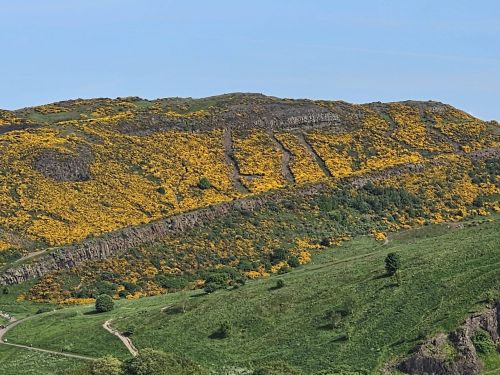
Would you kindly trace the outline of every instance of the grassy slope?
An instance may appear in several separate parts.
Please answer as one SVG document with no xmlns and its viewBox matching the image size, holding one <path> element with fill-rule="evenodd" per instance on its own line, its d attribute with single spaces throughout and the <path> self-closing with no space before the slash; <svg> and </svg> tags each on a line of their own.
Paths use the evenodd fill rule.
<svg viewBox="0 0 500 375">
<path fill-rule="evenodd" d="M 8 312 L 12 315 L 19 319 L 35 314 L 39 309 L 48 310 L 53 309 L 57 306 L 48 304 L 42 304 L 29 301 L 24 301 L 20 304 L 17 300 L 17 296 L 23 292 L 26 292 L 29 288 L 33 286 L 34 281 L 30 281 L 20 285 L 13 285 L 8 287 L 9 293 L 7 294 L 0 294 L 0 310 Z"/>
<path fill-rule="evenodd" d="M 63 374 L 66 370 L 79 368 L 84 364 L 81 361 L 64 357 L 6 346 L 4 345 L 0 345 L 1 368 L 0 373 L 3 375 L 17 375 L 21 374 L 28 375 L 37 375 L 48 374 L 52 375 L 57 374 Z"/>
<path fill-rule="evenodd" d="M 123 358 L 127 354 L 116 338 L 103 331 L 102 321 L 113 317 L 117 326 L 122 329 L 135 325 L 134 343 L 138 348 L 153 347 L 184 354 L 205 365 L 241 364 L 282 359 L 312 373 L 316 370 L 346 364 L 356 368 L 376 369 L 394 355 L 401 355 L 419 343 L 419 337 L 432 335 L 438 331 L 455 329 L 467 315 L 483 306 L 482 297 L 487 290 L 500 287 L 500 239 L 499 222 L 497 216 L 493 222 L 463 229 L 449 229 L 444 225 L 427 227 L 398 235 L 386 247 L 366 237 L 357 238 L 337 249 L 318 254 L 313 264 L 279 277 L 285 281 L 285 288 L 271 291 L 277 277 L 251 282 L 238 290 L 217 292 L 211 295 L 194 292 L 190 298 L 178 293 L 132 301 L 119 301 L 114 312 L 103 314 L 85 314 L 91 307 L 77 307 L 44 314 L 16 327 L 7 336 L 11 342 L 28 343 L 46 348 L 60 349 L 62 344 L 73 352 L 90 355 L 114 354 Z M 383 277 L 383 259 L 390 250 L 400 253 L 403 259 L 403 286 L 395 287 L 392 280 Z M 352 313 L 343 319 L 338 329 L 326 329 L 324 317 L 328 310 L 340 307 L 348 300 L 352 301 Z M 224 320 L 232 322 L 233 332 L 229 338 L 221 340 L 208 338 Z M 160 308 L 184 298 L 188 300 L 186 313 L 166 314 Z M 349 341 L 338 340 L 347 332 L 351 332 Z"/>
</svg>

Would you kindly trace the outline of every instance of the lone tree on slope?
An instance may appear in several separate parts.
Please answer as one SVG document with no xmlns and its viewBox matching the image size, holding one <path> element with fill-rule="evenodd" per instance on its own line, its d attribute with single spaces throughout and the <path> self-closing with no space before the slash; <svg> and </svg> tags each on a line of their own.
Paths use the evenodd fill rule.
<svg viewBox="0 0 500 375">
<path fill-rule="evenodd" d="M 391 276 L 395 275 L 400 268 L 401 263 L 400 256 L 396 253 L 392 252 L 387 255 L 385 259 L 385 268 L 388 275 Z"/>
<path fill-rule="evenodd" d="M 96 311 L 100 313 L 103 312 L 107 312 L 113 310 L 114 306 L 114 301 L 109 295 L 103 294 L 99 295 L 96 299 L 95 306 Z"/>
</svg>

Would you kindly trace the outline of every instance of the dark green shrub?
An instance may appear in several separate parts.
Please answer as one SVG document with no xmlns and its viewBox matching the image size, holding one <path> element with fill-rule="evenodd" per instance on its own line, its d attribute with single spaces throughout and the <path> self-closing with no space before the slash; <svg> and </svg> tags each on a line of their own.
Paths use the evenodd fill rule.
<svg viewBox="0 0 500 375">
<path fill-rule="evenodd" d="M 53 310 L 49 307 L 47 306 L 42 307 L 38 308 L 36 312 L 35 313 L 35 314 L 39 314 L 49 312 Z"/>
<path fill-rule="evenodd" d="M 393 275 L 399 270 L 401 263 L 399 254 L 395 253 L 390 253 L 386 256 L 385 261 L 385 267 L 387 274 L 391 276 Z"/>
<path fill-rule="evenodd" d="M 124 366 L 125 374 L 130 375 L 209 375 L 209 372 L 196 364 L 189 359 L 181 356 L 175 355 L 158 350 L 148 348 L 140 351 L 139 355 L 124 362 Z"/>
<path fill-rule="evenodd" d="M 208 178 L 204 177 L 202 177 L 198 182 L 197 184 L 198 188 L 203 189 L 201 190 L 209 189 L 211 187 L 211 183 Z"/>
<path fill-rule="evenodd" d="M 288 265 L 293 268 L 295 268 L 300 266 L 300 262 L 297 256 L 291 256 L 287 261 Z"/>
<path fill-rule="evenodd" d="M 118 359 L 110 355 L 109 355 L 96 359 L 91 365 L 90 372 L 93 375 L 120 375 L 124 374 L 122 367 L 122 362 Z"/>
<path fill-rule="evenodd" d="M 329 238 L 325 237 L 321 239 L 320 244 L 321 246 L 326 247 L 330 247 L 331 245 L 331 240 Z"/>
<path fill-rule="evenodd" d="M 6 286 L 5 286 L 2 291 L 3 294 L 5 295 L 9 294 L 9 288 Z"/>
<path fill-rule="evenodd" d="M 274 250 L 270 256 L 270 259 L 272 264 L 276 264 L 287 259 L 289 256 L 289 251 L 285 249 L 280 249 L 282 248 Z"/>
<path fill-rule="evenodd" d="M 472 338 L 472 341 L 476 349 L 479 353 L 486 354 L 490 354 L 495 352 L 496 350 L 495 344 L 492 339 L 489 333 L 481 329 L 479 329 Z"/>
<path fill-rule="evenodd" d="M 226 321 L 221 323 L 217 330 L 213 332 L 210 336 L 210 338 L 222 339 L 226 338 L 230 336 L 232 329 L 232 325 L 228 322 Z"/>
<path fill-rule="evenodd" d="M 189 282 L 187 278 L 183 276 L 169 275 L 156 275 L 155 278 L 155 282 L 162 287 L 171 290 L 181 290 L 185 288 Z"/>
<path fill-rule="evenodd" d="M 212 293 L 221 288 L 222 287 L 218 284 L 214 283 L 208 283 L 204 285 L 204 290 L 207 294 Z"/>
<path fill-rule="evenodd" d="M 96 298 L 95 307 L 96 311 L 100 313 L 103 312 L 108 312 L 114 309 L 114 302 L 112 298 L 108 295 L 106 294 L 102 294 L 104 295 L 100 295 Z"/>
<path fill-rule="evenodd" d="M 276 283 L 276 284 L 275 288 L 278 289 L 283 288 L 285 285 L 285 283 L 283 279 L 278 279 Z"/>
</svg>

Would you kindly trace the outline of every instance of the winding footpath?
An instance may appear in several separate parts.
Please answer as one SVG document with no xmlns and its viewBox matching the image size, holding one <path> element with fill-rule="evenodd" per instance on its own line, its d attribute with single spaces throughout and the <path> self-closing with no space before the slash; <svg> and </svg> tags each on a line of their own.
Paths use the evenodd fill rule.
<svg viewBox="0 0 500 375">
<path fill-rule="evenodd" d="M 118 337 L 126 347 L 133 357 L 137 356 L 138 354 L 138 349 L 135 347 L 130 339 L 122 334 L 111 327 L 111 321 L 113 320 L 108 320 L 103 323 L 103 328 L 110 333 Z"/>
<path fill-rule="evenodd" d="M 37 315 L 35 315 L 19 320 L 13 317 L 10 317 L 8 325 L 0 330 L 0 345 L 6 345 L 26 349 L 45 353 L 72 358 L 84 360 L 95 360 L 95 358 L 81 355 L 61 352 L 34 347 L 26 345 L 11 343 L 7 342 L 7 340 L 3 338 L 6 333 L 17 325 L 21 323 L 33 318 Z M 1 315 L 5 316 L 4 314 Z"/>
</svg>

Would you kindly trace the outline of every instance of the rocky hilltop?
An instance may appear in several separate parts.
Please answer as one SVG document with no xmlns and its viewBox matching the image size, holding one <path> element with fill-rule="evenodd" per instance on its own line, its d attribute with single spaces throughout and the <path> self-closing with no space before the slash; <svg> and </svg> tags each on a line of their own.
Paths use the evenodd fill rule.
<svg viewBox="0 0 500 375">
<path fill-rule="evenodd" d="M 465 171 L 474 168 L 476 161 L 498 159 L 499 123 L 482 121 L 443 103 L 410 101 L 395 103 L 374 103 L 359 105 L 336 101 L 282 99 L 258 94 L 236 93 L 200 99 L 171 98 L 148 101 L 136 97 L 112 99 L 73 100 L 14 111 L 0 111 L 0 250 L 6 250 L 3 263 L 25 256 L 0 277 L 1 283 L 18 283 L 56 269 L 71 267 L 86 260 L 103 259 L 144 243 L 157 240 L 165 234 L 195 226 L 234 210 L 261 205 L 262 200 L 276 199 L 281 193 L 260 194 L 281 189 L 310 191 L 319 186 L 335 186 L 346 181 L 359 188 L 369 183 L 422 173 L 431 165 L 429 174 L 450 165 L 462 165 Z M 456 195 L 468 206 L 479 196 L 492 192 L 493 186 L 482 184 L 469 191 L 457 189 Z M 428 220 L 442 220 L 442 212 L 427 212 Z M 450 205 L 445 216 L 457 209 Z"/>
</svg>

